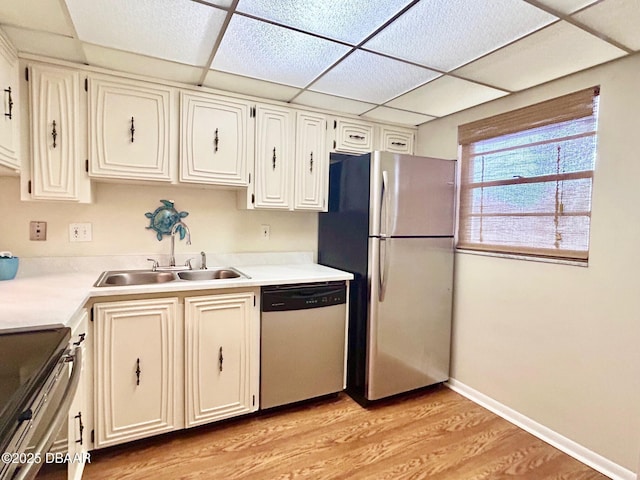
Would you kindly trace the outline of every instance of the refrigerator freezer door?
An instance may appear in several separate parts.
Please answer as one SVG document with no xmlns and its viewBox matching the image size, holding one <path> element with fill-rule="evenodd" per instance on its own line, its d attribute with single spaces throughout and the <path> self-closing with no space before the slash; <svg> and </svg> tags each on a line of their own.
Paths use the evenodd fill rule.
<svg viewBox="0 0 640 480">
<path fill-rule="evenodd" d="M 449 365 L 452 299 L 453 238 L 370 238 L 370 301 L 368 324 L 367 367 L 365 395 L 368 400 L 375 400 L 447 380 L 449 375 Z"/>
<path fill-rule="evenodd" d="M 374 152 L 372 156 L 371 187 L 370 236 L 453 236 L 454 225 L 455 161 L 405 155 L 393 154 L 386 152 Z"/>
</svg>

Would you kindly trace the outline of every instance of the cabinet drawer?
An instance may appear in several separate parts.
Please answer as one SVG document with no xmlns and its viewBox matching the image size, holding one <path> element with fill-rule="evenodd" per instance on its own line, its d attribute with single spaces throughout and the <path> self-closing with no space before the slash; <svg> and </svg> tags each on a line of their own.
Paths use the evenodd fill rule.
<svg viewBox="0 0 640 480">
<path fill-rule="evenodd" d="M 340 119 L 335 121 L 335 136 L 334 149 L 336 152 L 357 153 L 366 153 L 374 150 L 373 139 L 374 126 L 371 124 Z"/>
<path fill-rule="evenodd" d="M 383 127 L 381 133 L 380 145 L 381 150 L 395 153 L 412 154 L 414 153 L 414 132 L 405 130 Z"/>
</svg>

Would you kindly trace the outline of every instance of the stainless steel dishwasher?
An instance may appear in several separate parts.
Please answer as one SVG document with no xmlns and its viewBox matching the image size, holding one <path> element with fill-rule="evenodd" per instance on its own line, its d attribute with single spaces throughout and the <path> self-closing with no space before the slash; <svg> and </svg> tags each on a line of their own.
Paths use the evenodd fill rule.
<svg viewBox="0 0 640 480">
<path fill-rule="evenodd" d="M 345 385 L 346 320 L 347 316 L 346 306 L 347 288 L 344 281 L 308 284 L 262 287 L 260 407 L 264 409 L 343 391 Z"/>
</svg>

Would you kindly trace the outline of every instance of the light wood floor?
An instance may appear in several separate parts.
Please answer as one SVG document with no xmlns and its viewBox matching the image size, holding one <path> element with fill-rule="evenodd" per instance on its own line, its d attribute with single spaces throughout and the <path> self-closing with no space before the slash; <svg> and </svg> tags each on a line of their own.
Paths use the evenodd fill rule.
<svg viewBox="0 0 640 480">
<path fill-rule="evenodd" d="M 274 480 L 297 479 L 366 479 L 493 480 L 511 478 L 525 479 L 598 480 L 607 478 L 445 387 L 441 386 L 363 409 L 346 395 L 192 430 L 179 432 L 133 444 L 92 453 L 92 463 L 85 468 L 84 480 L 183 479 L 259 479 Z"/>
</svg>

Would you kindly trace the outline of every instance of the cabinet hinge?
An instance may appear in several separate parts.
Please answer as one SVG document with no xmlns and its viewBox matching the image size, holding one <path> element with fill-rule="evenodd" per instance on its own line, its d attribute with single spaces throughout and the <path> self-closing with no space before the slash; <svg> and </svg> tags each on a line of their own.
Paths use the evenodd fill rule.
<svg viewBox="0 0 640 480">
<path fill-rule="evenodd" d="M 253 304 L 255 308 L 256 305 L 256 297 L 254 294 L 253 299 Z"/>
<path fill-rule="evenodd" d="M 251 107 L 250 110 L 250 118 L 255 118 L 256 116 L 256 107 Z"/>
<path fill-rule="evenodd" d="M 254 204 L 255 204 L 255 194 L 251 194 L 251 203 Z"/>
<path fill-rule="evenodd" d="M 92 323 L 94 320 L 94 312 L 93 308 L 89 310 L 89 319 Z"/>
<path fill-rule="evenodd" d="M 89 161 L 90 160 L 86 159 L 85 164 L 85 169 L 86 173 L 89 173 Z"/>
<path fill-rule="evenodd" d="M 85 92 L 88 92 L 88 78 L 89 77 L 85 78 L 84 82 L 84 86 Z"/>
<path fill-rule="evenodd" d="M 92 429 L 91 434 L 91 443 L 94 444 L 95 444 L 95 430 Z"/>
<path fill-rule="evenodd" d="M 251 184 L 251 173 L 249 173 L 248 178 L 248 183 Z"/>
<path fill-rule="evenodd" d="M 252 405 L 255 406 L 256 402 L 256 398 L 254 394 L 252 397 Z"/>
<path fill-rule="evenodd" d="M 27 186 L 28 193 L 31 194 L 32 192 L 31 180 L 29 180 Z"/>
<path fill-rule="evenodd" d="M 338 121 L 334 120 L 334 127 L 332 128 L 336 129 L 337 127 L 337 122 Z"/>
<path fill-rule="evenodd" d="M 25 79 L 28 83 L 29 79 L 29 71 L 28 67 L 25 67 Z"/>
<path fill-rule="evenodd" d="M 336 142 L 334 139 L 333 144 L 333 149 L 336 149 Z"/>
</svg>

